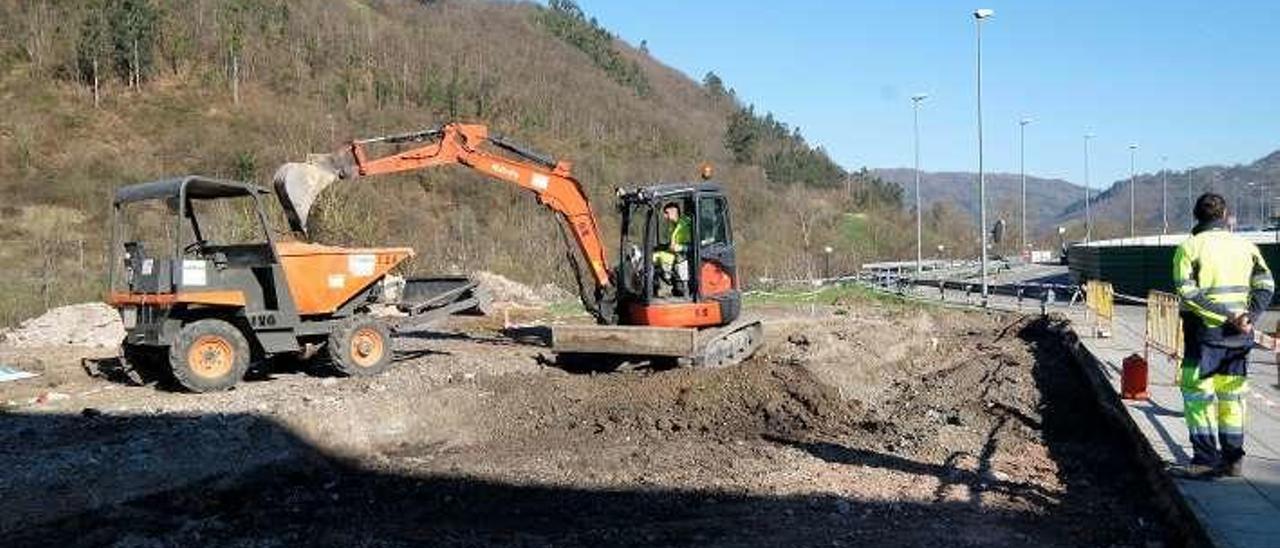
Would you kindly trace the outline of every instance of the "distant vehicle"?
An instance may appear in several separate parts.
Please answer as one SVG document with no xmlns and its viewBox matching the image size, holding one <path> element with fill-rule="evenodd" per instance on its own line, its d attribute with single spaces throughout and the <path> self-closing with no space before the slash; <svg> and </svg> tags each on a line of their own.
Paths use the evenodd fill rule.
<svg viewBox="0 0 1280 548">
<path fill-rule="evenodd" d="M 1068 265 L 1068 250 L 1073 246 L 1085 243 L 1083 240 L 1076 240 L 1074 241 L 1063 241 L 1060 246 L 1059 260 L 1058 261 L 1060 265 Z"/>
</svg>

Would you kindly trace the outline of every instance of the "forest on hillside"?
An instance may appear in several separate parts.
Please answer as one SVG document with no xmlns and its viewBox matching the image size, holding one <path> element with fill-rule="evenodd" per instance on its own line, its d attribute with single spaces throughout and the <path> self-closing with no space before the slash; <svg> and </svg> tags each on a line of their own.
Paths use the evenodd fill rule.
<svg viewBox="0 0 1280 548">
<path fill-rule="evenodd" d="M 845 170 L 795 128 L 743 100 L 712 70 L 697 82 L 617 38 L 571 0 L 538 4 L 455 0 L 351 0 L 320 2 L 293 0 L 0 0 L 0 172 L 0 220 L 0 271 L 15 289 L 0 297 L 0 326 L 50 306 L 98 298 L 104 288 L 110 193 L 119 185 L 195 173 L 267 183 L 278 164 L 335 149 L 352 139 L 419 129 L 448 121 L 477 122 L 573 164 L 609 234 L 617 233 L 611 204 L 614 188 L 693 178 L 704 161 L 730 189 L 744 280 L 820 276 L 822 248 L 834 247 L 833 270 L 849 271 L 864 261 L 912 255 L 915 239 L 903 237 L 913 225 L 899 188 L 863 170 Z M 528 282 L 568 282 L 563 255 L 528 250 L 562 249 L 554 219 L 526 196 L 459 169 L 449 168 L 332 186 L 319 203 L 317 240 L 333 244 L 410 245 L 419 251 L 412 269 L 424 272 L 491 270 Z M 925 215 L 930 240 L 962 253 L 972 230 L 956 228 L 962 218 L 941 205 Z"/>
</svg>

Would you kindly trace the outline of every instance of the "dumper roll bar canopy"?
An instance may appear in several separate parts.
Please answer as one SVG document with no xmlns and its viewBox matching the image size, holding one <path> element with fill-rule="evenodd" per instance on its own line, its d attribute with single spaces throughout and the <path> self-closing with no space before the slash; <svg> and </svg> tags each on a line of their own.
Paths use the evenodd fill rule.
<svg viewBox="0 0 1280 548">
<path fill-rule="evenodd" d="M 194 175 L 184 176 L 125 186 L 117 190 L 114 201 L 117 206 L 127 203 L 153 199 L 176 198 L 184 196 L 190 199 L 214 199 L 252 195 L 266 195 L 271 193 L 269 189 L 253 184 Z"/>
<path fill-rule="evenodd" d="M 258 221 L 265 234 L 266 240 L 273 259 L 278 261 L 275 248 L 275 240 L 258 196 L 271 194 L 270 190 L 255 184 L 195 175 L 179 177 L 129 185 L 119 188 L 114 197 L 109 264 L 115 265 L 118 259 L 117 254 L 122 246 L 121 209 L 127 204 L 150 200 L 171 200 L 176 201 L 174 243 L 173 251 L 175 259 L 183 256 L 183 249 L 181 225 L 185 219 L 191 222 L 197 240 L 202 240 L 199 224 L 186 205 L 189 200 L 206 200 L 252 196 Z M 114 266 L 108 269 L 108 288 L 114 288 L 117 280 Z"/>
</svg>

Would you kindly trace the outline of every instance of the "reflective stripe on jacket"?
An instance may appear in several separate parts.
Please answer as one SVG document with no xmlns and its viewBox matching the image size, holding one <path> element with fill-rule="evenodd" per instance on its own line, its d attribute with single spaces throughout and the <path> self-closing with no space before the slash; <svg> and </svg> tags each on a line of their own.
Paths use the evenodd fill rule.
<svg viewBox="0 0 1280 548">
<path fill-rule="evenodd" d="M 683 253 L 686 249 L 692 238 L 692 230 L 690 217 L 685 216 L 681 216 L 673 227 L 670 237 L 671 250 L 676 253 Z"/>
<path fill-rule="evenodd" d="M 1190 330 L 1196 332 L 1198 341 L 1187 340 L 1187 344 L 1222 342 L 1233 346 L 1252 341 L 1227 324 L 1228 318 L 1245 312 L 1255 322 L 1269 304 L 1275 288 L 1271 272 L 1256 245 L 1226 230 L 1218 223 L 1196 226 L 1191 236 L 1176 248 L 1173 268 L 1174 284 L 1186 310 L 1200 325 L 1201 329 Z"/>
</svg>

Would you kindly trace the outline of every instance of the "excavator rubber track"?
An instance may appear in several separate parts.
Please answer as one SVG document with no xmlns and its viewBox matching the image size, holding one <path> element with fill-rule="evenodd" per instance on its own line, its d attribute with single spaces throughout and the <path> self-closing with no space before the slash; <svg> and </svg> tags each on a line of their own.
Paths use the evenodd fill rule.
<svg viewBox="0 0 1280 548">
<path fill-rule="evenodd" d="M 607 325 L 559 325 L 551 327 L 551 349 L 559 355 L 586 355 L 646 358 L 675 358 L 679 364 L 695 367 L 724 367 L 734 365 L 750 358 L 763 344 L 763 325 L 759 319 L 741 319 L 726 326 L 706 329 Z"/>
</svg>

